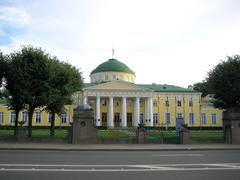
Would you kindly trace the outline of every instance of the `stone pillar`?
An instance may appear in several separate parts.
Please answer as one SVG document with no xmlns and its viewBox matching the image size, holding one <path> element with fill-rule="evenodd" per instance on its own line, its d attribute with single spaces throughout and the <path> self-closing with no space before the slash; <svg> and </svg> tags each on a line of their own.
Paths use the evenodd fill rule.
<svg viewBox="0 0 240 180">
<path fill-rule="evenodd" d="M 122 128 L 126 128 L 127 126 L 127 120 L 126 105 L 126 97 L 123 97 L 122 100 L 122 111 L 121 118 Z"/>
<path fill-rule="evenodd" d="M 148 112 L 149 110 L 149 126 L 152 127 L 153 127 L 153 102 L 151 96 L 149 99 L 149 105 L 148 108 L 149 106 Z"/>
<path fill-rule="evenodd" d="M 135 101 L 134 110 L 134 127 L 137 128 L 139 123 L 140 108 L 139 99 L 139 97 L 136 97 Z"/>
<path fill-rule="evenodd" d="M 190 136 L 189 130 L 185 128 L 183 128 L 182 130 L 181 128 L 180 135 L 180 144 L 191 144 L 192 142 Z"/>
<path fill-rule="evenodd" d="M 240 144 L 240 108 L 230 108 L 223 112 L 223 124 L 225 139 L 226 143 L 239 144 Z"/>
<path fill-rule="evenodd" d="M 113 117 L 113 97 L 109 97 L 109 103 L 108 118 L 108 128 L 114 128 Z"/>
<path fill-rule="evenodd" d="M 149 100 L 147 97 L 145 100 L 145 116 L 144 123 L 147 128 L 149 125 Z"/>
<path fill-rule="evenodd" d="M 96 120 L 96 125 L 97 127 L 100 126 L 100 96 L 96 96 L 96 118 L 95 116 Z"/>
<path fill-rule="evenodd" d="M 83 99 L 83 104 L 88 104 L 87 101 L 88 101 L 88 97 L 86 96 L 84 96 Z"/>
</svg>

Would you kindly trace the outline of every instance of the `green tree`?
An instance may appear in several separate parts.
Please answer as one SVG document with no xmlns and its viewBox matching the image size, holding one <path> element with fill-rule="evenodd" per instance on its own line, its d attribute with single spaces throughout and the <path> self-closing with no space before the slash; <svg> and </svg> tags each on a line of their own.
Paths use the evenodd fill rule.
<svg viewBox="0 0 240 180">
<path fill-rule="evenodd" d="M 240 107 L 240 55 L 236 55 L 232 57 L 227 57 L 227 61 L 223 61 L 220 63 L 210 71 L 208 75 L 207 82 L 211 92 L 214 94 L 214 98 L 215 98 L 214 104 L 216 107 L 223 108 Z"/>
<path fill-rule="evenodd" d="M 61 62 L 58 61 L 56 57 L 49 62 L 49 66 L 50 78 L 49 83 L 48 101 L 46 106 L 46 110 L 51 113 L 51 123 L 50 132 L 51 136 L 54 136 L 55 126 L 55 114 L 61 115 L 65 110 L 63 105 L 71 104 L 72 102 L 72 94 L 76 91 L 80 89 L 82 83 L 82 79 L 81 72 L 76 68 L 67 63 Z"/>
<path fill-rule="evenodd" d="M 6 92 L 5 96 L 7 99 L 8 103 L 8 107 L 12 110 L 14 110 L 16 115 L 15 124 L 15 129 L 14 133 L 16 136 L 16 133 L 18 129 L 18 122 L 19 112 L 24 108 L 25 104 L 24 98 L 25 98 L 27 92 L 25 90 L 25 77 L 21 67 L 23 66 L 22 61 L 19 61 L 19 55 L 15 53 L 8 56 L 6 56 L 5 69 L 4 76 L 6 80 L 6 86 L 7 94 Z"/>
<path fill-rule="evenodd" d="M 204 97 L 209 94 L 210 94 L 210 93 L 207 82 L 206 81 L 202 81 L 202 82 L 195 83 L 193 86 L 193 90 L 197 91 L 202 92 L 202 95 L 200 96 Z"/>
<path fill-rule="evenodd" d="M 28 110 L 28 136 L 31 137 L 32 135 L 32 119 L 34 111 L 36 107 L 40 107 L 45 105 L 47 100 L 47 94 L 49 86 L 48 79 L 49 81 L 49 74 L 47 66 L 47 63 L 50 58 L 51 57 L 40 48 L 35 48 L 31 46 L 23 46 L 20 51 L 14 52 L 8 56 L 9 66 L 8 78 L 6 78 L 7 82 L 7 89 L 11 98 L 9 102 L 16 112 L 23 107 L 26 107 Z M 16 104 L 20 105 L 17 110 Z"/>
<path fill-rule="evenodd" d="M 2 86 L 2 82 L 4 74 L 4 70 L 5 64 L 4 57 L 1 51 L 0 52 L 0 99 L 2 96 L 1 88 Z"/>
</svg>

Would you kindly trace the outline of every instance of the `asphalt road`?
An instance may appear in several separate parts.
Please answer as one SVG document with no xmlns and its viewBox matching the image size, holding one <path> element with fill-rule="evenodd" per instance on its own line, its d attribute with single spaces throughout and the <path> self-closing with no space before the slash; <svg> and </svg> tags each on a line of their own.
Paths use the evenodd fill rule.
<svg viewBox="0 0 240 180">
<path fill-rule="evenodd" d="M 13 151 L 0 150 L 0 180 L 10 180 L 14 179 L 23 180 L 31 179 L 35 180 L 51 180 L 55 179 L 59 180 L 82 179 L 87 180 L 96 179 L 101 180 L 112 179 L 116 180 L 129 179 L 149 180 L 154 179 L 166 179 L 203 180 L 207 179 L 230 180 L 240 180 L 240 150 L 216 151 L 160 151 L 113 151 L 115 152 L 107 151 L 83 151 L 79 152 L 75 151 L 23 151 L 11 150 Z"/>
</svg>

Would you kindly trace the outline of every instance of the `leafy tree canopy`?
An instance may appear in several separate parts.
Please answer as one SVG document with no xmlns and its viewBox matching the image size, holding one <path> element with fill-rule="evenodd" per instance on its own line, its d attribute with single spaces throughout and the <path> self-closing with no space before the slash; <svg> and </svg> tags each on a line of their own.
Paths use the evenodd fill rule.
<svg viewBox="0 0 240 180">
<path fill-rule="evenodd" d="M 193 86 L 193 90 L 197 91 L 202 92 L 202 95 L 200 96 L 204 97 L 208 95 L 210 93 L 209 90 L 208 86 L 206 81 L 201 81 L 203 82 L 195 83 Z"/>
<path fill-rule="evenodd" d="M 227 60 L 220 63 L 211 70 L 208 74 L 207 82 L 208 84 L 209 89 L 214 95 L 215 100 L 214 104 L 216 107 L 225 108 L 236 107 L 240 107 L 240 55 L 236 55 L 232 57 L 227 57 Z"/>
</svg>

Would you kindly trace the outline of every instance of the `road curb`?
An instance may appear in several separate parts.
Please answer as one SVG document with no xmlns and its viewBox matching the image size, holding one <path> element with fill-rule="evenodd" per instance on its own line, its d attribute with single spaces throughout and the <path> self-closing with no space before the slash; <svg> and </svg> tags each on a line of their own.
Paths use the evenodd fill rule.
<svg viewBox="0 0 240 180">
<path fill-rule="evenodd" d="M 201 148 L 151 148 L 153 149 L 149 148 L 33 148 L 15 147 L 1 147 L 0 150 L 15 150 L 34 151 L 202 151 L 221 150 L 240 150 L 240 146 L 239 148 Z"/>
</svg>

